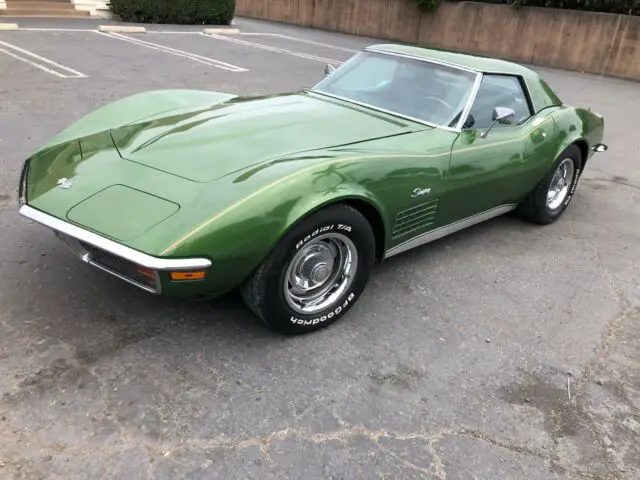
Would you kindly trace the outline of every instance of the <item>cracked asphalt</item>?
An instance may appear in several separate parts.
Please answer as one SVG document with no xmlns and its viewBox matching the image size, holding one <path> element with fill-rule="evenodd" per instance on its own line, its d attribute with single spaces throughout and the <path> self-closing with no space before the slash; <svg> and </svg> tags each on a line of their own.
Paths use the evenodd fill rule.
<svg viewBox="0 0 640 480">
<path fill-rule="evenodd" d="M 188 34 L 145 33 L 144 41 L 244 67 L 248 72 L 232 73 L 159 48 L 150 48 L 90 32 L 42 31 L 1 32 L 0 39 L 85 74 L 85 78 L 61 78 L 0 53 L 0 478 L 5 479 L 464 479 L 640 479 L 640 177 L 634 112 L 640 111 L 640 83 L 537 67 L 566 102 L 589 106 L 605 115 L 607 152 L 591 160 L 571 205 L 559 222 L 547 227 L 530 226 L 511 217 L 500 218 L 392 259 L 377 268 L 366 293 L 347 318 L 327 330 L 303 337 L 287 338 L 271 333 L 250 315 L 237 294 L 208 303 L 188 303 L 151 296 L 77 262 L 49 232 L 17 216 L 17 183 L 22 160 L 62 128 L 97 107 L 128 94 L 155 88 L 206 88 L 245 94 L 287 91 L 311 85 L 322 77 L 323 59 L 343 61 L 356 49 L 378 41 L 238 18 L 242 32 L 280 35 L 242 35 L 239 42 Z M 20 20 L 21 26 L 94 29 L 97 22 Z"/>
</svg>

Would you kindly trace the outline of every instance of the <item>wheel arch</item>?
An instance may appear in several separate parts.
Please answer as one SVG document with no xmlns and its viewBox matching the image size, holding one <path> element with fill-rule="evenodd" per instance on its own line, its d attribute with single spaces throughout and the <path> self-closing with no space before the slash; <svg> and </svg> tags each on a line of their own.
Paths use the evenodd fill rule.
<svg viewBox="0 0 640 480">
<path fill-rule="evenodd" d="M 576 137 L 578 138 L 567 139 L 559 144 L 553 159 L 554 162 L 568 149 L 573 146 L 576 146 L 580 150 L 581 156 L 581 161 L 582 165 L 581 169 L 584 169 L 586 163 L 589 157 L 589 147 L 588 143 L 586 139 L 582 137 Z"/>
<path fill-rule="evenodd" d="M 375 247 L 375 256 L 377 263 L 383 260 L 387 242 L 387 227 L 382 207 L 368 195 L 364 194 L 359 195 L 354 194 L 336 197 L 320 202 L 305 202 L 305 206 L 295 210 L 296 213 L 292 215 L 285 228 L 269 248 L 270 253 L 290 231 L 298 224 L 305 219 L 317 212 L 334 205 L 341 204 L 350 206 L 356 210 L 365 217 L 372 229 L 374 237 Z"/>
<path fill-rule="evenodd" d="M 582 168 L 583 170 L 589 157 L 589 146 L 587 142 L 584 138 L 578 138 L 568 145 L 570 146 L 575 145 L 580 149 L 581 155 Z"/>
<path fill-rule="evenodd" d="M 582 170 L 595 152 L 591 149 L 601 141 L 604 133 L 604 118 L 600 115 L 584 108 L 568 107 L 554 112 L 554 119 L 556 122 L 556 130 L 560 135 L 560 140 L 554 160 L 558 158 L 567 148 L 574 145 L 578 147 L 581 154 Z"/>
<path fill-rule="evenodd" d="M 286 221 L 286 227 L 281 229 L 279 233 L 262 253 L 260 258 L 256 260 L 256 267 L 246 274 L 240 283 L 243 284 L 248 279 L 264 260 L 270 256 L 284 238 L 301 222 L 315 213 L 333 205 L 347 205 L 355 209 L 364 216 L 371 227 L 374 235 L 375 259 L 376 263 L 382 262 L 386 250 L 387 240 L 387 228 L 381 207 L 375 202 L 363 195 L 351 195 L 332 198 L 323 202 L 305 203 L 306 207 L 292 210 L 288 221 Z"/>
<path fill-rule="evenodd" d="M 335 203 L 342 203 L 351 206 L 362 214 L 369 223 L 374 233 L 375 249 L 375 256 L 376 262 L 381 262 L 384 257 L 387 242 L 386 237 L 386 226 L 382 215 L 376 206 L 366 200 L 359 198 L 349 198 Z"/>
</svg>

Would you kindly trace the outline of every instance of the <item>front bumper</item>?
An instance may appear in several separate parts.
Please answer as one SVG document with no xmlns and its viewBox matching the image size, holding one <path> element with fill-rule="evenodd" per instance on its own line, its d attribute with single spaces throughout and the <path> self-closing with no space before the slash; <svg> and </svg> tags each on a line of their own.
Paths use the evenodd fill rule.
<svg viewBox="0 0 640 480">
<path fill-rule="evenodd" d="M 208 269 L 213 263 L 207 258 L 187 258 L 171 259 L 152 256 L 131 248 L 52 216 L 25 204 L 20 209 L 19 214 L 49 228 L 83 261 L 120 279 L 151 293 L 162 294 L 162 283 L 160 279 L 160 272 L 188 272 Z"/>
</svg>

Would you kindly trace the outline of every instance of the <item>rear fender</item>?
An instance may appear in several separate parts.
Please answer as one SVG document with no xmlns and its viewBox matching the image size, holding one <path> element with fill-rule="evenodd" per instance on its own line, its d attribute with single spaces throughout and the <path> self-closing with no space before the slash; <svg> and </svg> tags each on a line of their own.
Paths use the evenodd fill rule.
<svg viewBox="0 0 640 480">
<path fill-rule="evenodd" d="M 558 158 L 570 145 L 576 144 L 580 147 L 583 154 L 583 169 L 587 162 L 595 153 L 593 147 L 602 142 L 604 131 L 604 118 L 600 115 L 587 109 L 579 108 L 564 108 L 555 113 L 556 130 L 558 142 L 554 158 Z"/>
</svg>

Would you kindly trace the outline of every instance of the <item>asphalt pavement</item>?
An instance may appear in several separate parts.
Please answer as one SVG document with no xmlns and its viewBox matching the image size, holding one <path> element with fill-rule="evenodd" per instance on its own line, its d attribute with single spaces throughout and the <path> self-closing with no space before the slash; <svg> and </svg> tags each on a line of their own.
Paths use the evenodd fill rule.
<svg viewBox="0 0 640 480">
<path fill-rule="evenodd" d="M 161 88 L 211 89 L 241 94 L 275 93 L 310 86 L 322 78 L 325 63 L 342 63 L 357 50 L 378 40 L 237 18 L 241 34 L 210 37 L 193 28 L 161 26 L 146 34 L 107 35 L 95 32 L 98 21 L 16 20 L 25 30 L 0 32 L 0 411 L 0 478 L 5 479 L 377 479 L 640 479 L 640 180 L 635 113 L 640 111 L 640 83 L 536 67 L 567 103 L 589 106 L 605 116 L 607 152 L 591 160 L 572 203 L 560 221 L 544 228 L 504 216 L 392 259 L 377 268 L 365 294 L 343 320 L 328 329 L 301 337 L 282 337 L 267 330 L 234 294 L 203 304 L 154 297 L 78 262 L 51 233 L 17 215 L 17 183 L 23 159 L 63 128 L 98 107 L 132 93 Z"/>
</svg>

